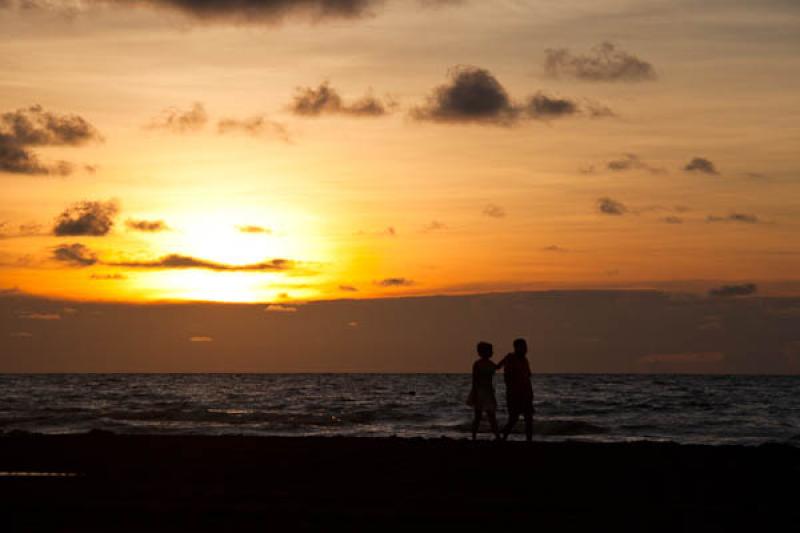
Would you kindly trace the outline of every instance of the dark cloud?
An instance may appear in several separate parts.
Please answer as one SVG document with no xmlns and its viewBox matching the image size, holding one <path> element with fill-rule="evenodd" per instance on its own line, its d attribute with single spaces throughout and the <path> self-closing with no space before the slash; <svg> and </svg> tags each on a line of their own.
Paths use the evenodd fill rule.
<svg viewBox="0 0 800 533">
<path fill-rule="evenodd" d="M 482 212 L 485 216 L 493 218 L 504 218 L 507 214 L 504 208 L 500 206 L 493 204 L 487 204 L 484 208 Z"/>
<path fill-rule="evenodd" d="M 375 284 L 381 287 L 396 287 L 409 286 L 414 284 L 413 281 L 406 278 L 400 277 L 395 277 L 391 278 L 386 278 L 382 280 L 375 282 Z"/>
<path fill-rule="evenodd" d="M 717 175 L 719 174 L 713 162 L 705 158 L 699 157 L 695 157 L 684 166 L 684 170 L 688 172 L 705 173 L 703 174 Z"/>
<path fill-rule="evenodd" d="M 358 292 L 358 288 L 355 287 L 350 285 L 339 285 L 339 290 L 346 292 Z"/>
<path fill-rule="evenodd" d="M 619 159 L 612 160 L 607 163 L 607 168 L 612 171 L 619 172 L 631 170 L 644 170 L 653 174 L 661 174 L 666 171 L 662 168 L 654 167 L 644 162 L 635 154 L 628 153 L 630 154 L 625 154 Z"/>
<path fill-rule="evenodd" d="M 579 105 L 575 102 L 568 99 L 549 96 L 539 91 L 529 99 L 525 110 L 528 116 L 534 119 L 541 120 L 548 120 L 560 118 L 577 114 L 579 111 Z"/>
<path fill-rule="evenodd" d="M 189 110 L 183 110 L 173 107 L 167 109 L 162 112 L 159 117 L 154 118 L 148 126 L 151 129 L 163 129 L 178 133 L 186 133 L 200 130 L 207 124 L 208 117 L 203 104 L 199 102 L 195 102 Z"/>
<path fill-rule="evenodd" d="M 103 236 L 109 233 L 114 223 L 114 218 L 119 210 L 117 202 L 113 201 L 102 202 L 98 201 L 83 201 L 75 204 L 66 209 L 57 219 L 53 232 L 56 236 Z"/>
<path fill-rule="evenodd" d="M 662 219 L 663 222 L 669 224 L 681 224 L 684 222 L 683 218 L 676 216 L 667 216 Z"/>
<path fill-rule="evenodd" d="M 153 6 L 171 9 L 201 20 L 205 22 L 228 21 L 243 23 L 278 23 L 289 17 L 298 17 L 316 21 L 331 19 L 359 18 L 372 14 L 372 8 L 380 4 L 381 0 L 144 0 L 140 2 L 133 0 L 120 0 L 128 4 L 145 3 Z"/>
<path fill-rule="evenodd" d="M 241 226 L 237 226 L 238 231 L 243 233 L 258 234 L 270 234 L 273 232 L 268 228 L 263 227 L 255 225 L 245 225 Z"/>
<path fill-rule="evenodd" d="M 278 138 L 285 142 L 291 142 L 287 126 L 283 124 L 268 119 L 262 115 L 256 116 L 244 119 L 235 119 L 229 118 L 221 119 L 217 124 L 217 129 L 219 134 L 239 133 L 254 136 L 270 135 Z"/>
<path fill-rule="evenodd" d="M 126 221 L 126 225 L 130 230 L 145 232 L 159 232 L 168 230 L 169 228 L 163 220 L 137 220 L 129 219 Z"/>
<path fill-rule="evenodd" d="M 550 49 L 545 50 L 545 73 L 552 77 L 568 77 L 586 81 L 615 81 L 634 82 L 655 80 L 657 76 L 655 70 L 651 64 L 627 52 L 617 49 L 615 45 L 609 42 L 605 42 L 593 48 L 588 54 L 574 54 L 566 48 Z"/>
<path fill-rule="evenodd" d="M 40 105 L 34 106 L 0 114 L 0 172 L 19 173 L 17 174 L 67 175 L 73 172 L 74 166 L 68 162 L 60 161 L 48 164 L 43 163 L 30 148 L 45 146 L 77 146 L 102 139 L 98 132 L 88 121 L 77 115 L 61 115 L 45 111 Z"/>
<path fill-rule="evenodd" d="M 77 243 L 62 245 L 54 248 L 52 258 L 58 261 L 81 267 L 90 266 L 99 262 L 96 254 L 83 244 Z"/>
<path fill-rule="evenodd" d="M 720 222 L 731 222 L 751 224 L 756 224 L 760 222 L 760 220 L 757 216 L 753 214 L 733 212 L 725 216 L 709 215 L 706 219 L 706 221 L 711 223 Z"/>
<path fill-rule="evenodd" d="M 724 285 L 720 287 L 709 290 L 709 296 L 723 297 L 746 296 L 755 294 L 757 291 L 757 285 L 752 283 L 746 283 L 748 284 L 730 285 Z"/>
<path fill-rule="evenodd" d="M 349 104 L 345 103 L 336 90 L 326 81 L 315 88 L 311 87 L 299 87 L 289 108 L 295 115 L 315 117 L 325 114 L 340 114 L 358 117 L 378 117 L 388 113 L 387 105 L 369 94 Z"/>
<path fill-rule="evenodd" d="M 471 66 L 460 66 L 450 70 L 450 82 L 435 88 L 425 105 L 412 110 L 412 116 L 419 120 L 428 120 L 441 122 L 484 123 L 509 126 L 519 118 L 519 109 L 513 105 L 505 89 L 488 70 Z"/>
<path fill-rule="evenodd" d="M 230 265 L 178 254 L 171 254 L 152 261 L 128 261 L 109 263 L 104 263 L 111 266 L 144 269 L 204 269 L 216 271 L 244 272 L 271 271 L 287 271 L 295 268 L 297 263 L 286 259 L 275 259 L 258 263 L 242 265 Z"/>
<path fill-rule="evenodd" d="M 597 200 L 597 208 L 602 214 L 611 215 L 622 215 L 629 211 L 628 209 L 624 204 L 609 197 L 604 197 Z"/>
</svg>

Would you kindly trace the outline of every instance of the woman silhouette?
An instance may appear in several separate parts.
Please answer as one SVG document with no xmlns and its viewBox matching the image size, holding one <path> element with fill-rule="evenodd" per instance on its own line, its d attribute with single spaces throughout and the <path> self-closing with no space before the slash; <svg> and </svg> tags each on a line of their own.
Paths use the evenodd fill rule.
<svg viewBox="0 0 800 533">
<path fill-rule="evenodd" d="M 476 440 L 482 415 L 485 411 L 496 439 L 500 439 L 496 417 L 497 404 L 494 387 L 494 377 L 497 366 L 491 360 L 493 353 L 493 348 L 491 344 L 486 342 L 478 342 L 477 349 L 479 359 L 474 362 L 472 372 L 472 387 L 467 402 L 474 410 L 474 416 L 472 426 L 472 439 Z"/>
</svg>

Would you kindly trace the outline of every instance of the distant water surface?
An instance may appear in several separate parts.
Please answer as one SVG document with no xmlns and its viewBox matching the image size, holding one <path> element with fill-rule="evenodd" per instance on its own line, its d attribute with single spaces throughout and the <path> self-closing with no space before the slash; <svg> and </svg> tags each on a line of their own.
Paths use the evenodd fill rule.
<svg viewBox="0 0 800 533">
<path fill-rule="evenodd" d="M 101 429 L 119 433 L 285 435 L 321 435 L 439 437 L 467 438 L 472 413 L 464 403 L 471 377 L 460 374 L 302 374 L 280 375 L 252 374 L 86 374 L 82 375 L 0 375 L 0 431 L 20 430 L 43 433 L 70 433 Z M 534 377 L 536 418 L 535 439 L 609 441 L 652 440 L 691 443 L 756 445 L 770 441 L 800 445 L 800 377 L 754 376 L 595 375 L 538 375 Z M 505 420 L 502 375 L 497 383 L 501 423 Z"/>
</svg>

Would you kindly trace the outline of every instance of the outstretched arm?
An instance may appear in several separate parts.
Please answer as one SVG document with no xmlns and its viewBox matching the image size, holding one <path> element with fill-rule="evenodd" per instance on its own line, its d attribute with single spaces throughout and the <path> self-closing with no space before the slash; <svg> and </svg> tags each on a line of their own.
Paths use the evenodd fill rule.
<svg viewBox="0 0 800 533">
<path fill-rule="evenodd" d="M 508 355 L 506 355 L 500 362 L 495 364 L 495 367 L 498 369 L 502 368 L 506 363 L 506 361 L 508 357 Z"/>
</svg>

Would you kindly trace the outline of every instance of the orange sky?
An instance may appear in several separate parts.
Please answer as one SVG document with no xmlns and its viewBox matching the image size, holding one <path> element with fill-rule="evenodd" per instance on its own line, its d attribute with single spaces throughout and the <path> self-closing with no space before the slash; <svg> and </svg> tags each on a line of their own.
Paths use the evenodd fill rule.
<svg viewBox="0 0 800 533">
<path fill-rule="evenodd" d="M 532 1 L 510 2 L 339 2 L 267 0 L 234 10 L 224 2 L 153 2 L 50 1 L 19 9 L 14 1 L 0 4 L 0 289 L 86 300 L 195 300 L 259 302 L 507 290 L 543 287 L 625 287 L 755 282 L 776 294 L 797 292 L 800 268 L 800 37 L 800 10 L 791 2 Z"/>
</svg>

